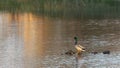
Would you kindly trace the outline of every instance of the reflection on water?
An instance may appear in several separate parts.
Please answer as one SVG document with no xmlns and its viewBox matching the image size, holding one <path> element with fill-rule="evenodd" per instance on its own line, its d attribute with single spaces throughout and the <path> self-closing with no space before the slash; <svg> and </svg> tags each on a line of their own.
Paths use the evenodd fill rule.
<svg viewBox="0 0 120 68">
<path fill-rule="evenodd" d="M 101 52 L 105 50 L 109 49 L 112 51 L 117 51 L 119 50 L 120 40 L 120 28 L 120 24 L 119 20 L 100 20 L 76 21 L 72 20 L 56 19 L 52 19 L 45 17 L 36 16 L 30 13 L 21 13 L 17 14 L 13 13 L 14 14 L 8 13 L 0 13 L 0 43 L 1 41 L 0 48 L 0 68 L 46 68 L 74 68 L 75 66 L 75 56 L 68 56 L 64 54 L 66 51 L 71 50 L 75 50 L 73 45 L 74 43 L 73 37 L 77 35 L 79 38 L 79 43 L 83 44 L 87 49 L 87 51 L 83 56 L 83 60 L 85 56 L 85 60 L 87 55 L 87 54 L 92 51 L 97 51 Z M 89 63 L 85 62 L 88 64 L 83 64 L 82 66 L 86 65 L 86 67 L 89 67 Z M 81 56 L 80 60 L 83 61 L 82 58 Z M 90 57 L 86 58 L 88 59 L 92 58 Z"/>
<path fill-rule="evenodd" d="M 27 56 L 33 56 L 42 55 L 44 51 L 43 49 L 44 49 L 42 46 L 42 42 L 43 44 L 42 39 L 43 33 L 42 35 L 43 29 L 43 19 L 40 19 L 35 17 L 31 14 L 25 14 L 27 15 L 23 16 L 24 20 L 23 19 L 24 31 L 24 38 L 25 48 L 25 52 Z"/>
<path fill-rule="evenodd" d="M 0 44 L 1 42 L 0 47 L 0 68 L 9 68 L 7 67 L 12 68 L 22 68 L 23 66 L 23 46 L 22 35 L 19 35 L 21 31 L 20 27 L 22 26 L 18 23 L 15 22 L 17 21 L 13 18 L 11 18 L 12 16 L 12 14 L 5 13 L 7 14 L 0 14 L 0 21 L 1 19 L 0 24 L 1 24 L 0 27 L 1 28 L 0 31 Z"/>
</svg>

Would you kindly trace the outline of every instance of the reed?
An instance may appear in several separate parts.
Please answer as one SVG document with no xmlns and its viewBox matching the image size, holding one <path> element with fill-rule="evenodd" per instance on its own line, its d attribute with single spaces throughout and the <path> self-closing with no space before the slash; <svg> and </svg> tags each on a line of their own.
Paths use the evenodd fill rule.
<svg viewBox="0 0 120 68">
<path fill-rule="evenodd" d="M 31 12 L 37 14 L 42 14 L 46 16 L 54 17 L 69 18 L 88 19 L 92 18 L 93 19 L 99 18 L 97 19 L 106 18 L 119 18 L 120 16 L 120 1 L 118 0 L 1 0 L 0 3 L 0 9 L 1 11 L 16 12 Z"/>
</svg>

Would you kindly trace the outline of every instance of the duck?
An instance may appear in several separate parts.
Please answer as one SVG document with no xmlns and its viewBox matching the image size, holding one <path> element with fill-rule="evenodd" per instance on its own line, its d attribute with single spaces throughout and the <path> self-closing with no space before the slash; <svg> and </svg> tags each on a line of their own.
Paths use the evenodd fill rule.
<svg viewBox="0 0 120 68">
<path fill-rule="evenodd" d="M 75 49 L 77 50 L 77 54 L 82 54 L 80 53 L 85 51 L 85 47 L 81 46 L 83 45 L 78 44 L 78 39 L 75 35 L 74 39 L 75 41 Z"/>
</svg>

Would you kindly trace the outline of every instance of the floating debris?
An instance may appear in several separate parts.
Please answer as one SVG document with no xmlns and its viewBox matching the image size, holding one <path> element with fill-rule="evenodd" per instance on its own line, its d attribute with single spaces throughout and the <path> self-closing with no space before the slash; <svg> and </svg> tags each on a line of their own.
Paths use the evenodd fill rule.
<svg viewBox="0 0 120 68">
<path fill-rule="evenodd" d="M 110 54 L 110 51 L 106 50 L 108 51 L 104 51 L 103 54 Z"/>
<path fill-rule="evenodd" d="M 94 53 L 94 55 L 99 53 L 97 52 L 92 52 L 93 55 Z"/>
<path fill-rule="evenodd" d="M 67 55 L 71 55 L 75 54 L 75 52 L 71 50 L 68 51 L 64 53 Z"/>
</svg>

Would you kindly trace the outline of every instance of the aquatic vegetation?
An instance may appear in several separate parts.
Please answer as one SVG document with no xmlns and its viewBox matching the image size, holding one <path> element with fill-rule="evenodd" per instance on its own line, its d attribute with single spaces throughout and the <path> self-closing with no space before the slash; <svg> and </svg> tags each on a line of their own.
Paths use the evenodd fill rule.
<svg viewBox="0 0 120 68">
<path fill-rule="evenodd" d="M 35 1 L 31 0 L 1 0 L 0 3 L 0 9 L 1 11 L 16 12 L 31 12 L 37 14 L 43 14 L 47 16 L 53 17 L 70 18 L 79 18 L 77 19 L 81 18 L 83 19 L 86 18 L 118 18 L 120 15 L 120 8 L 119 10 L 120 5 L 120 1 L 116 0 L 33 0 Z"/>
</svg>

